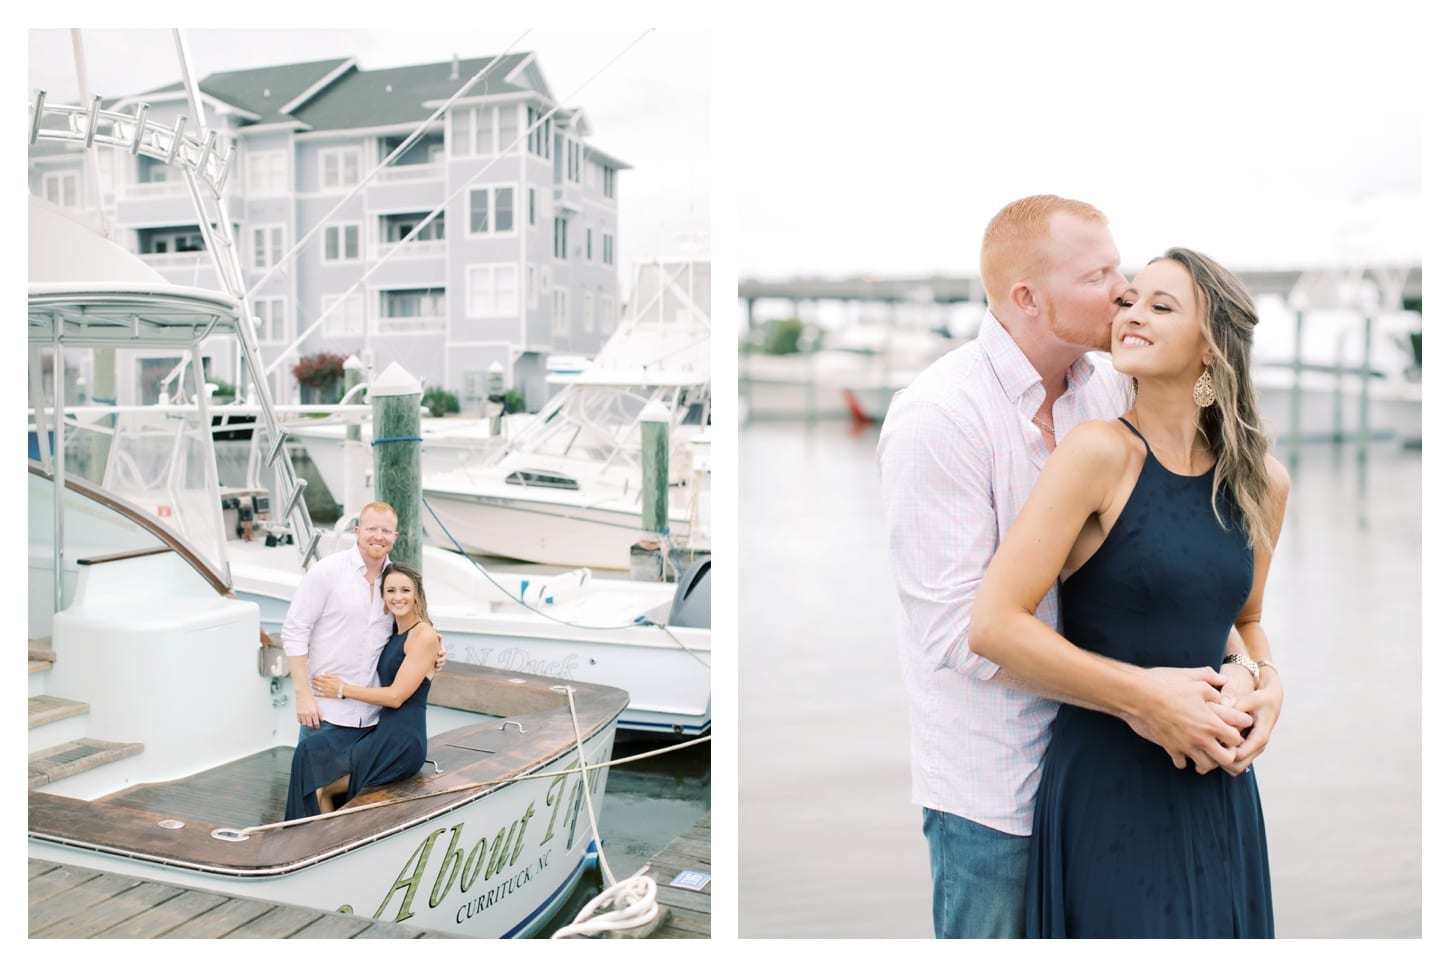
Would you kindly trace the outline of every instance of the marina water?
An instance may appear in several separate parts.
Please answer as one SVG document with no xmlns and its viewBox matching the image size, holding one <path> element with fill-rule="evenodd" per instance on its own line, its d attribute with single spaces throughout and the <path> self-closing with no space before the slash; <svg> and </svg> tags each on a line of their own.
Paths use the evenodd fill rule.
<svg viewBox="0 0 1450 967">
<path fill-rule="evenodd" d="M 741 938 L 918 938 L 932 935 L 930 878 L 920 811 L 911 801 L 906 708 L 897 657 L 897 602 L 888 567 L 875 461 L 876 428 L 837 420 L 754 423 L 740 427 L 739 928 Z M 1285 683 L 1284 712 L 1256 768 L 1266 818 L 1278 936 L 1303 938 L 1400 938 L 1421 936 L 1421 457 L 1419 449 L 1390 440 L 1374 443 L 1361 467 L 1352 445 L 1308 444 L 1291 470 L 1294 490 L 1266 592 L 1264 624 Z"/>
</svg>

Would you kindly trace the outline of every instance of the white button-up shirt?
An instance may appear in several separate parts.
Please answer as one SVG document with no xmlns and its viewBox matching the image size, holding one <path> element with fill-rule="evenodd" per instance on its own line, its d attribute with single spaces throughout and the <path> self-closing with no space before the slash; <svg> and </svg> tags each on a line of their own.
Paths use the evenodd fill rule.
<svg viewBox="0 0 1450 967">
<path fill-rule="evenodd" d="M 377 686 L 377 661 L 392 632 L 393 618 L 383 607 L 380 579 L 369 582 L 366 576 L 366 564 L 356 545 L 318 560 L 304 575 L 288 609 L 282 628 L 283 649 L 289 657 L 306 656 L 310 675 L 331 674 L 360 685 Z M 335 725 L 364 726 L 376 724 L 380 707 L 350 699 L 320 696 L 315 699 L 322 719 Z"/>
<path fill-rule="evenodd" d="M 977 588 L 1000 541 L 1020 511 L 1049 454 L 1041 433 L 1031 421 L 1046 395 L 1040 375 L 998 321 L 987 312 L 975 340 L 937 360 L 894 398 L 883 424 L 877 450 L 891 563 L 901 605 L 899 649 L 909 707 L 913 802 L 1016 835 L 1030 835 L 1033 804 L 1056 703 L 997 682 L 997 665 L 969 651 L 966 635 Z M 1102 353 L 1082 357 L 1067 371 L 1067 391 L 1054 404 L 1051 417 L 1059 440 L 1085 420 L 1116 418 L 1127 405 L 1123 381 Z M 1056 587 L 1040 603 L 1036 615 L 1051 627 L 1059 627 Z"/>
</svg>

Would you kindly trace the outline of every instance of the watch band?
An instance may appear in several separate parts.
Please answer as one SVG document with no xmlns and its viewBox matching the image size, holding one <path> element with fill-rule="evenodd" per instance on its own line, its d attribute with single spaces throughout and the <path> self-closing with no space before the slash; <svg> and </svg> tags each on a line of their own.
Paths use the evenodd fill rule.
<svg viewBox="0 0 1450 967">
<path fill-rule="evenodd" d="M 1247 656 L 1242 654 L 1234 653 L 1225 656 L 1223 663 L 1228 664 L 1232 663 L 1241 665 L 1249 670 L 1257 688 L 1260 676 L 1259 664 Z"/>
</svg>

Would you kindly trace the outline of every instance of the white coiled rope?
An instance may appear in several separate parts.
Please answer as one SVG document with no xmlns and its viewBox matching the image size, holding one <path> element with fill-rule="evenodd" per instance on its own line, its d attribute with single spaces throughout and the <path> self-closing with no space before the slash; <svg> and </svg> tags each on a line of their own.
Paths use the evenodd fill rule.
<svg viewBox="0 0 1450 967">
<path fill-rule="evenodd" d="M 617 937 L 646 937 L 663 919 L 665 914 L 656 901 L 658 886 L 654 879 L 646 875 L 648 865 L 627 880 L 616 882 L 607 862 L 599 832 L 586 769 L 587 761 L 578 724 L 572 687 L 554 686 L 567 694 L 580 758 L 580 774 L 590 823 L 606 887 L 601 893 L 582 908 L 571 923 L 554 932 L 551 938 L 594 937 L 608 934 Z"/>
</svg>

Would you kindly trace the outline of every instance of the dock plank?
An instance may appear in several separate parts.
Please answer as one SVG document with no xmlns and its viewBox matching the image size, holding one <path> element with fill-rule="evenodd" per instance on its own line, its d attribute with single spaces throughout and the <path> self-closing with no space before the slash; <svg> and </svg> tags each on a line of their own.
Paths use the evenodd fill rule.
<svg viewBox="0 0 1450 967">
<path fill-rule="evenodd" d="M 319 911 L 294 907 L 272 905 L 269 909 L 260 916 L 239 927 L 227 936 L 231 938 L 250 938 L 254 939 L 277 938 L 290 938 L 324 915 Z"/>
<path fill-rule="evenodd" d="M 668 885 L 679 873 L 689 871 L 710 874 L 711 822 L 708 812 L 688 830 L 653 857 L 650 863 L 650 871 L 659 885 L 656 902 L 669 910 L 669 916 L 649 939 L 707 939 L 711 937 L 710 896 L 713 880 L 697 891 Z"/>
<path fill-rule="evenodd" d="M 80 938 L 93 937 L 129 920 L 159 904 L 162 904 L 182 893 L 182 888 L 172 885 L 137 880 L 128 888 L 87 909 L 81 910 L 64 919 L 56 921 L 32 936 L 39 937 Z"/>
<path fill-rule="evenodd" d="M 182 890 L 175 896 L 97 934 L 97 938 L 132 939 L 146 939 L 162 937 L 228 902 L 228 898 L 219 895 L 187 890 Z"/>
<path fill-rule="evenodd" d="M 456 939 L 458 935 L 360 917 L 280 904 L 185 887 L 30 858 L 28 862 L 30 938 L 78 938 L 89 937 L 143 939 L 293 938 Z"/>
</svg>

